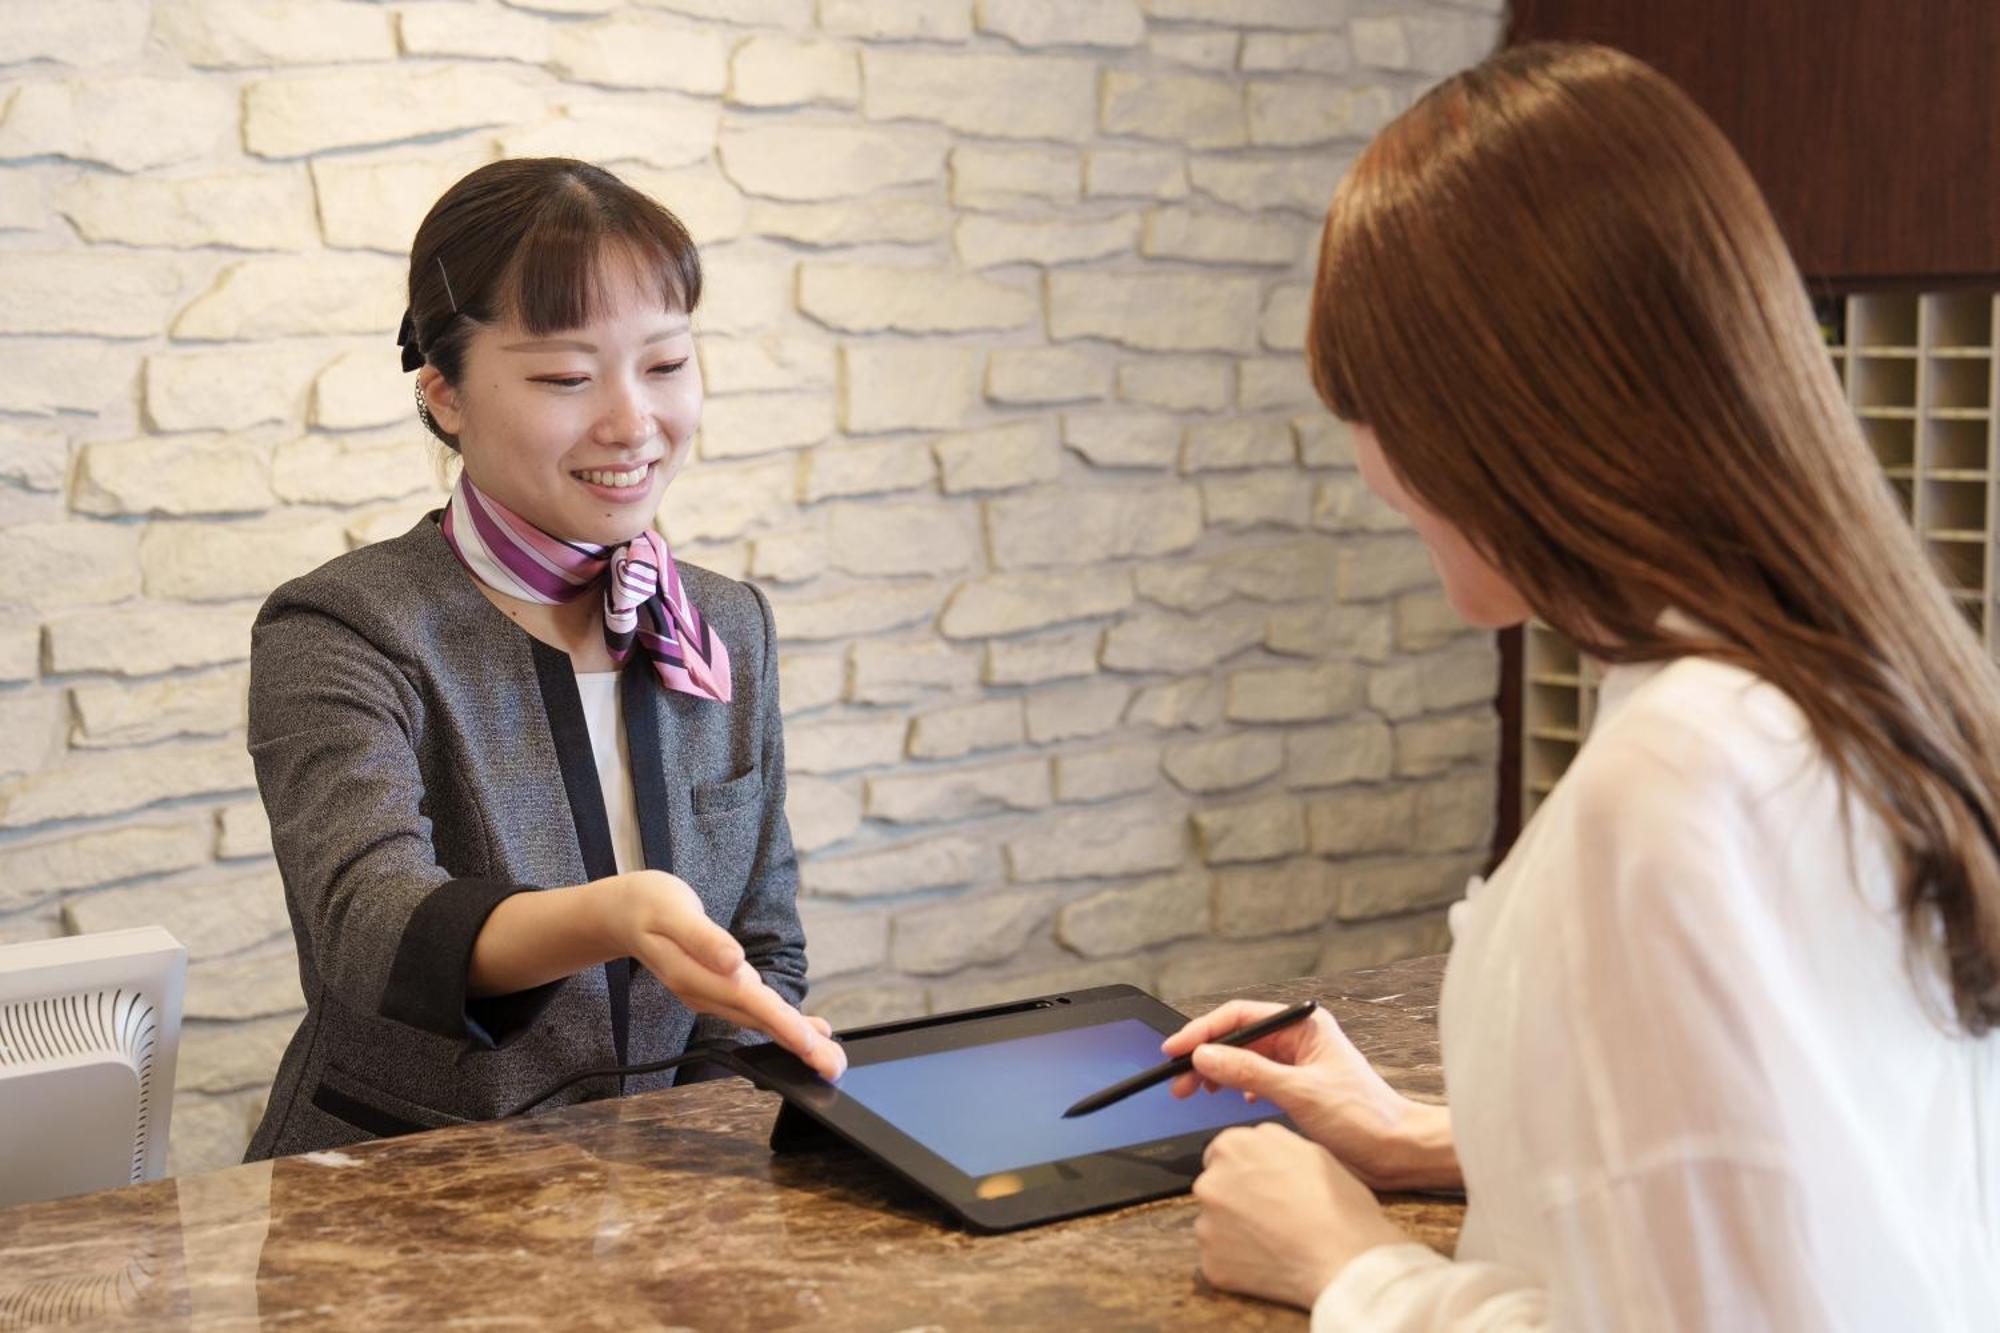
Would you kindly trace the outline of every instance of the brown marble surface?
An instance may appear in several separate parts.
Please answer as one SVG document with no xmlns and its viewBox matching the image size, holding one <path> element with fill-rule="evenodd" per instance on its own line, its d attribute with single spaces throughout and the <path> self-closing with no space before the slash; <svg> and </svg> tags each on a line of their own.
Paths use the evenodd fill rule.
<svg viewBox="0 0 2000 1333">
<path fill-rule="evenodd" d="M 1214 1292 L 1194 1273 L 1193 1204 L 1186 1196 L 1006 1235 L 974 1236 L 851 1151 L 777 1158 L 765 1146 L 778 1099 L 735 1079 L 579 1107 L 526 1120 L 471 1126 L 0 1211 L 0 1327 L 221 1328 L 782 1329 L 893 1330 L 1066 1326 L 1105 1329 L 1304 1327 L 1303 1314 Z M 1275 1000 L 1319 997 L 1396 1087 L 1430 1101 L 1442 1096 L 1434 1013 L 1444 960 L 1439 958 L 1240 991 Z M 1397 1198 L 1390 1213 L 1423 1240 L 1450 1252 L 1463 1208 L 1453 1201 Z M 1223 996 L 1180 1006 L 1196 1013 Z"/>
</svg>

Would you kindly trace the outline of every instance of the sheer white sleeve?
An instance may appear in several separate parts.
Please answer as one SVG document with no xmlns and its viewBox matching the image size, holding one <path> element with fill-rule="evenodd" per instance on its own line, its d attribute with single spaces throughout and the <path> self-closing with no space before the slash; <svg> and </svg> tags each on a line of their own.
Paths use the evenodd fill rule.
<svg viewBox="0 0 2000 1333">
<path fill-rule="evenodd" d="M 1837 836 L 1838 820 L 1813 820 L 1806 811 L 1837 808 L 1825 772 L 1760 772 L 1728 743 L 1639 726 L 1575 769 L 1563 845 L 1538 859 L 1540 872 L 1569 879 L 1536 895 L 1549 947 L 1524 965 L 1557 969 L 1542 989 L 1555 1000 L 1530 1019 L 1547 1026 L 1526 1046 L 1541 1058 L 1514 1073 L 1509 1104 L 1520 1111 L 1516 1208 L 1538 1238 L 1537 1273 L 1486 1262 L 1450 1262 L 1419 1246 L 1386 1246 L 1355 1261 L 1314 1306 L 1314 1330 L 1621 1329 L 1701 1330 L 1934 1328 L 1927 1256 L 1896 1242 L 1882 1182 L 1867 1157 L 1868 1125 L 1844 1104 L 1840 1020 L 1818 997 L 1842 980 L 1817 971 L 1844 964 L 1802 944 L 1800 911 L 1854 911 L 1855 881 L 1799 885 L 1795 839 Z M 1845 979 L 1885 997 L 1892 983 L 1870 973 Z M 1827 1284 L 1828 1272 L 1867 1271 L 1868 1282 Z"/>
</svg>

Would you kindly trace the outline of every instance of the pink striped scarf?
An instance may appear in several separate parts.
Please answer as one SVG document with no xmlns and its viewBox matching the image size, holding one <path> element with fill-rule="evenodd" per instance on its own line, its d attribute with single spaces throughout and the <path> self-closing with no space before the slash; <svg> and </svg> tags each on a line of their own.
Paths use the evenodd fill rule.
<svg viewBox="0 0 2000 1333">
<path fill-rule="evenodd" d="M 505 595 L 543 604 L 565 603 L 584 596 L 603 584 L 605 639 L 613 659 L 623 665 L 635 644 L 650 659 L 666 688 L 726 703 L 731 697 L 729 654 L 687 595 L 666 542 L 650 529 L 620 547 L 571 542 L 550 536 L 481 492 L 462 471 L 442 518 L 442 534 L 467 570 L 484 585 Z"/>
</svg>

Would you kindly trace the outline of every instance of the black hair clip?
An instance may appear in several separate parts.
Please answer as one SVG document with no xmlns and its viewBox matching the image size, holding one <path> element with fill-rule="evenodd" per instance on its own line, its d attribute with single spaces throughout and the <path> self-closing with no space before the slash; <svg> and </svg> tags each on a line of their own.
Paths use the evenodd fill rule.
<svg viewBox="0 0 2000 1333">
<path fill-rule="evenodd" d="M 401 351 L 402 370 L 406 373 L 419 369 L 425 362 L 426 358 L 419 344 L 415 328 L 412 309 L 406 308 L 397 336 L 397 341 Z"/>
</svg>

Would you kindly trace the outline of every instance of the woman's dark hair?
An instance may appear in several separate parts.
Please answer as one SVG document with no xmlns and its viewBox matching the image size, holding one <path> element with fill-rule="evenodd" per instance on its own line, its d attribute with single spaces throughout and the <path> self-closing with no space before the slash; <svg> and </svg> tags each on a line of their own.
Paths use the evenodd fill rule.
<svg viewBox="0 0 2000 1333">
<path fill-rule="evenodd" d="M 491 163 L 458 180 L 433 206 L 418 229 L 411 248 L 405 345 L 416 350 L 406 369 L 427 362 L 455 386 L 461 382 L 466 347 L 476 326 L 511 316 L 533 335 L 542 336 L 587 325 L 610 298 L 607 285 L 635 272 L 658 284 L 663 307 L 693 313 L 701 296 L 702 276 L 696 248 L 686 228 L 669 210 L 600 167 L 569 158 L 523 158 Z M 424 424 L 449 447 L 458 443 L 423 412 Z"/>
</svg>

